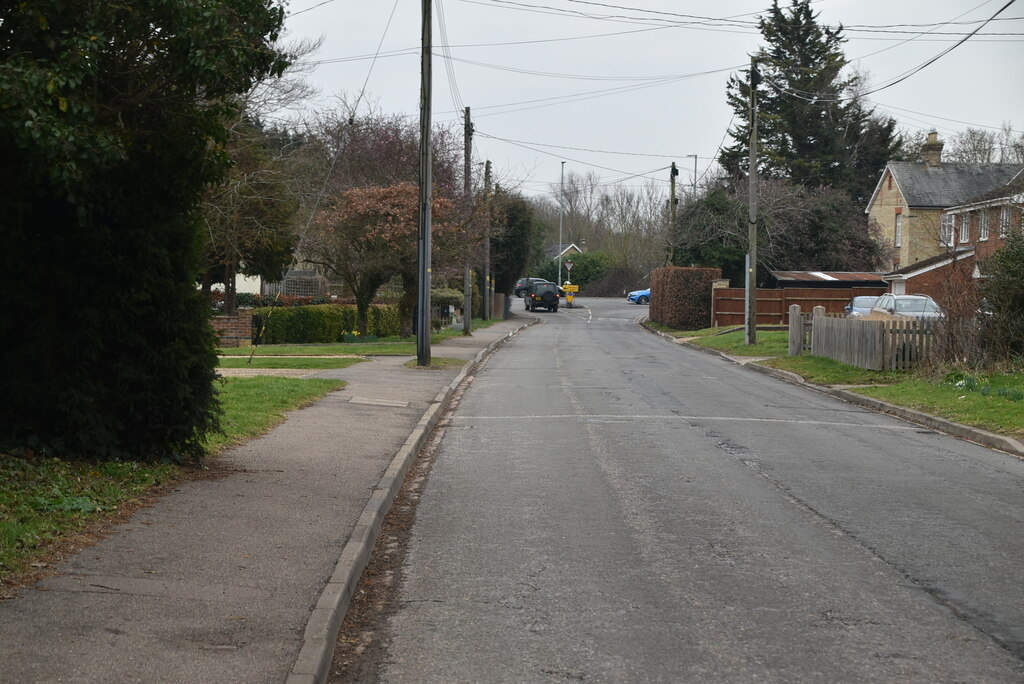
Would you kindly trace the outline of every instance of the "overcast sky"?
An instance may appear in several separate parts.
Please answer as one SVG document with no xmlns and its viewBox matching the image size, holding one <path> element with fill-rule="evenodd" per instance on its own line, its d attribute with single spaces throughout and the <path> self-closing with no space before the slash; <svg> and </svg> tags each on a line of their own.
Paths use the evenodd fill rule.
<svg viewBox="0 0 1024 684">
<path fill-rule="evenodd" d="M 560 164 L 564 159 L 566 172 L 597 172 L 605 182 L 636 185 L 651 177 L 667 187 L 669 163 L 676 161 L 684 184 L 693 182 L 695 160 L 699 179 L 713 162 L 733 115 L 724 98 L 728 74 L 749 64 L 749 57 L 763 42 L 754 22 L 770 5 L 770 0 L 594 0 L 433 0 L 434 81 L 433 98 L 434 122 L 461 122 L 462 106 L 470 106 L 475 127 L 474 160 L 491 159 L 498 176 L 528 195 L 542 195 L 559 182 Z M 320 90 L 324 107 L 341 91 L 353 98 L 365 89 L 364 102 L 383 112 L 418 115 L 420 80 L 421 0 L 290 0 L 287 38 L 324 38 L 311 79 Z M 1024 129 L 1024 2 L 1016 2 L 952 52 L 903 81 L 870 96 L 869 100 L 908 129 L 936 129 L 944 140 L 966 127 L 1000 127 L 1005 121 Z M 946 50 L 1002 8 L 1009 0 L 818 0 L 812 4 L 822 23 L 846 26 L 845 56 L 876 88 L 907 74 Z"/>
</svg>

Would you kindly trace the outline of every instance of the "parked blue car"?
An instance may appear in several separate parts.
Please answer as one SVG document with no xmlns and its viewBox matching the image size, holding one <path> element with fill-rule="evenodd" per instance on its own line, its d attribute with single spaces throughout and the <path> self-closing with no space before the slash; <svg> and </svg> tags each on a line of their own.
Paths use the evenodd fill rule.
<svg viewBox="0 0 1024 684">
<path fill-rule="evenodd" d="M 650 300 L 650 288 L 629 292 L 627 296 L 627 301 L 639 304 L 649 304 Z"/>
</svg>

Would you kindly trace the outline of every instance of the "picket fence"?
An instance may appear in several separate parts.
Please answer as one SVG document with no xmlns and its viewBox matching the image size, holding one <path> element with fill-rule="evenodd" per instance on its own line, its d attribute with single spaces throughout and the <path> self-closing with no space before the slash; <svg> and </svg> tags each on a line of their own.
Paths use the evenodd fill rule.
<svg viewBox="0 0 1024 684">
<path fill-rule="evenodd" d="M 790 355 L 808 351 L 815 356 L 821 356 L 869 370 L 911 370 L 927 359 L 935 346 L 937 322 L 929 320 L 871 320 L 853 319 L 832 315 L 790 315 Z M 807 326 L 810 328 L 809 345 L 805 342 Z M 795 344 L 798 338 L 801 344 Z"/>
</svg>

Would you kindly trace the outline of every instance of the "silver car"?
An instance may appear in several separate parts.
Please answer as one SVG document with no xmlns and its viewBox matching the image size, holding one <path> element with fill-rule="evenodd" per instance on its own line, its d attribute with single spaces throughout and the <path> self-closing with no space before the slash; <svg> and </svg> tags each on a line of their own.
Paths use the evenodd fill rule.
<svg viewBox="0 0 1024 684">
<path fill-rule="evenodd" d="M 880 296 L 872 308 L 870 315 L 882 318 L 906 318 L 924 320 L 932 320 L 942 318 L 944 313 L 937 303 L 930 297 L 926 295 L 896 295 L 888 293 Z"/>
</svg>

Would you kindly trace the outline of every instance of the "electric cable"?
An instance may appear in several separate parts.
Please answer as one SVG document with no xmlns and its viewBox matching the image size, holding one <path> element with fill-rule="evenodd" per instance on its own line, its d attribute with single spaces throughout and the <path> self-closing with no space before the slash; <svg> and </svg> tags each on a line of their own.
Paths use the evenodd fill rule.
<svg viewBox="0 0 1024 684">
<path fill-rule="evenodd" d="M 297 255 L 300 251 L 327 187 L 330 178 L 340 157 L 343 146 L 339 145 L 335 152 L 317 195 L 306 222 L 298 238 L 289 266 L 290 267 L 297 263 Z M 252 350 L 247 361 L 250 365 L 257 350 L 260 341 L 275 307 L 271 307 L 267 317 L 264 321 L 259 332 L 255 337 Z M 371 64 L 366 77 L 352 109 L 352 113 L 356 112 L 365 92 L 376 61 L 376 58 Z M 379 53 L 391 25 L 399 0 L 395 0 L 392 10 L 377 49 Z M 281 291 L 279 290 L 275 298 L 280 299 Z M 351 125 L 351 117 L 348 124 Z"/>
</svg>

